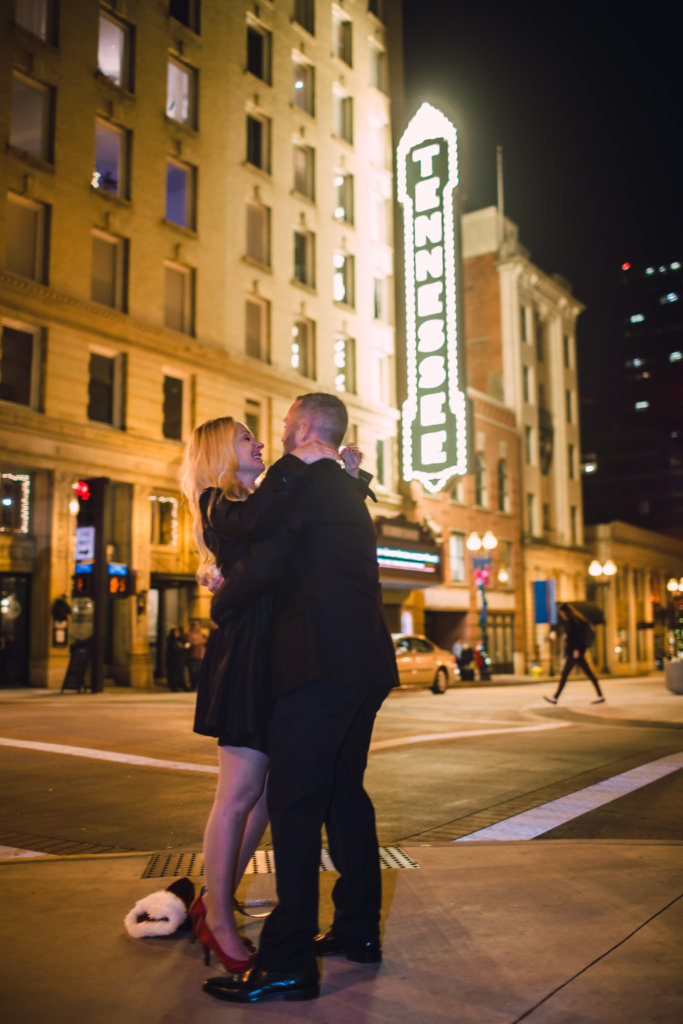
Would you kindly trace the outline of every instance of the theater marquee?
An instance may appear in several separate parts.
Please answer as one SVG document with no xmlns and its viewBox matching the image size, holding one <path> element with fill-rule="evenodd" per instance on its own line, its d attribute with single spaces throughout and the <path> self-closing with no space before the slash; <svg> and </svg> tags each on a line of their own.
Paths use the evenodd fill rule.
<svg viewBox="0 0 683 1024">
<path fill-rule="evenodd" d="M 431 104 L 423 103 L 405 130 L 397 150 L 398 199 L 403 205 L 406 302 L 406 398 L 402 410 L 403 450 L 403 479 L 419 481 L 431 493 L 440 491 L 452 476 L 467 473 L 467 408 L 464 387 L 463 353 L 458 333 L 455 232 L 453 193 L 458 183 L 456 130 L 449 120 Z"/>
</svg>

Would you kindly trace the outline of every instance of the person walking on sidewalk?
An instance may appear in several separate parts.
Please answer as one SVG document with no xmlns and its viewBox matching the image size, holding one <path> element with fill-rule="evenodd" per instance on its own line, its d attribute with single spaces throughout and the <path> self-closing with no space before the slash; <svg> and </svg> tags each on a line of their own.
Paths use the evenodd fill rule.
<svg viewBox="0 0 683 1024">
<path fill-rule="evenodd" d="M 556 705 L 567 681 L 568 676 L 573 668 L 578 665 L 590 680 L 595 688 L 598 697 L 592 703 L 602 703 L 605 699 L 596 676 L 586 658 L 586 650 L 593 642 L 595 634 L 588 620 L 569 604 L 565 603 L 559 606 L 558 611 L 565 633 L 565 660 L 555 694 L 551 697 L 543 697 L 547 702 Z"/>
</svg>

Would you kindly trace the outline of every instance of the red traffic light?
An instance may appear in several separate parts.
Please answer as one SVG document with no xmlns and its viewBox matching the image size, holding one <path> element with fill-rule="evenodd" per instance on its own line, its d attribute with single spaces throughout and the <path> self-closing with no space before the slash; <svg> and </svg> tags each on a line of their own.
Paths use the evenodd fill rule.
<svg viewBox="0 0 683 1024">
<path fill-rule="evenodd" d="M 90 499 L 91 493 L 88 483 L 85 481 L 78 481 L 72 486 L 79 499 L 86 501 Z"/>
</svg>

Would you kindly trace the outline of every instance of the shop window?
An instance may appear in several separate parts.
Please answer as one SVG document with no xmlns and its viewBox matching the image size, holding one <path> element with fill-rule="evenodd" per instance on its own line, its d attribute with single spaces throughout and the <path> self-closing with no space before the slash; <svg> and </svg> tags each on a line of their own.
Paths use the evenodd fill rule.
<svg viewBox="0 0 683 1024">
<path fill-rule="evenodd" d="M 178 499 L 170 496 L 156 495 L 150 495 L 150 502 L 150 543 L 155 546 L 176 547 L 178 539 Z"/>
<path fill-rule="evenodd" d="M 0 472 L 0 532 L 17 533 L 28 533 L 30 526 L 31 496 L 31 479 L 29 474 L 25 474 L 9 472 Z"/>
<path fill-rule="evenodd" d="M 188 66 L 175 59 L 169 59 L 167 65 L 167 80 L 166 117 L 192 128 L 196 128 L 196 71 Z"/>
<path fill-rule="evenodd" d="M 41 355 L 40 334 L 33 330 L 3 323 L 0 347 L 0 400 L 27 406 L 36 410 L 40 407 L 40 393 Z"/>
<path fill-rule="evenodd" d="M 163 379 L 163 419 L 162 430 L 164 438 L 175 440 L 181 440 L 183 435 L 182 427 L 183 423 L 183 399 L 184 383 L 182 379 L 165 375 Z"/>
<path fill-rule="evenodd" d="M 47 281 L 49 223 L 49 206 L 9 192 L 7 197 L 6 216 L 6 235 L 5 268 L 20 275 L 43 283 Z"/>
<path fill-rule="evenodd" d="M 303 376 L 315 378 L 314 325 L 312 321 L 299 318 L 292 327 L 292 340 L 290 354 L 290 364 L 292 369 Z"/>
<path fill-rule="evenodd" d="M 248 296 L 245 303 L 245 349 L 247 355 L 265 362 L 269 362 L 269 336 L 270 304 L 265 300 Z"/>
<path fill-rule="evenodd" d="M 246 120 L 247 147 L 246 158 L 248 163 L 270 174 L 270 119 L 263 117 L 259 117 L 248 113 Z"/>
<path fill-rule="evenodd" d="M 98 53 L 98 71 L 116 85 L 125 90 L 131 90 L 132 82 L 131 70 L 132 66 L 131 55 L 131 32 L 130 27 L 101 12 L 99 20 Z"/>
<path fill-rule="evenodd" d="M 99 232 L 93 232 L 92 239 L 91 284 L 91 300 L 125 312 L 126 304 L 126 244 L 125 240 Z"/>
<path fill-rule="evenodd" d="M 248 202 L 246 209 L 246 228 L 247 232 L 246 247 L 247 258 L 258 262 L 266 266 L 270 266 L 270 209 L 264 205 Z"/>
<path fill-rule="evenodd" d="M 96 125 L 95 152 L 95 167 L 91 182 L 92 188 L 124 198 L 128 196 L 127 177 L 127 136 L 126 132 L 107 123 L 97 120 Z"/>
<path fill-rule="evenodd" d="M 169 328 L 192 336 L 194 329 L 193 301 L 194 297 L 194 273 L 192 269 L 182 265 L 166 263 L 165 268 L 164 316 L 164 325 Z"/>
<path fill-rule="evenodd" d="M 49 88 L 15 73 L 12 77 L 10 123 L 10 144 L 17 149 L 29 155 L 49 162 L 52 158 L 51 108 L 51 94 Z"/>
<path fill-rule="evenodd" d="M 247 70 L 268 84 L 271 83 L 272 38 L 271 33 L 259 26 L 247 24 Z"/>
</svg>

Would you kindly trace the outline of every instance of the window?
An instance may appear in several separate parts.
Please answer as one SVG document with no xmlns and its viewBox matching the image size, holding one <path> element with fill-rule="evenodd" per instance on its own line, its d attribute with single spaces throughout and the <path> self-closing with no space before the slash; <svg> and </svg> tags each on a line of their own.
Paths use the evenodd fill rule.
<svg viewBox="0 0 683 1024">
<path fill-rule="evenodd" d="M 309 320 L 301 319 L 294 322 L 292 329 L 292 337 L 290 361 L 291 368 L 302 375 L 311 378 L 315 377 L 314 342 L 314 323 Z"/>
<path fill-rule="evenodd" d="M 199 17 L 199 0 L 169 0 L 169 15 L 186 26 L 198 35 L 200 26 Z"/>
<path fill-rule="evenodd" d="M 334 343 L 335 387 L 337 392 L 355 393 L 356 389 L 355 368 L 355 339 L 345 336 L 338 336 Z"/>
<path fill-rule="evenodd" d="M 260 204 L 249 202 L 246 209 L 246 226 L 247 230 L 246 249 L 247 258 L 268 266 L 270 265 L 270 209 Z"/>
<path fill-rule="evenodd" d="M 167 65 L 167 83 L 166 116 L 178 122 L 193 128 L 196 128 L 196 115 L 195 91 L 196 75 L 195 70 L 176 60 L 169 59 Z"/>
<path fill-rule="evenodd" d="M 572 392 L 568 388 L 565 392 L 565 400 L 566 418 L 568 423 L 573 423 L 573 417 L 572 413 L 573 409 Z"/>
<path fill-rule="evenodd" d="M 498 512 L 509 512 L 509 476 L 505 459 L 499 459 L 497 466 Z"/>
<path fill-rule="evenodd" d="M 334 273 L 333 278 L 333 301 L 353 306 L 355 301 L 354 286 L 354 257 L 341 252 L 336 252 L 333 256 Z"/>
<path fill-rule="evenodd" d="M 449 498 L 452 503 L 459 504 L 463 503 L 463 486 L 462 477 L 455 477 L 450 485 Z"/>
<path fill-rule="evenodd" d="M 550 503 L 544 502 L 542 506 L 543 520 L 543 531 L 551 531 Z"/>
<path fill-rule="evenodd" d="M 528 342 L 528 311 L 526 306 L 522 305 L 520 307 L 520 334 L 522 342 Z"/>
<path fill-rule="evenodd" d="M 314 115 L 314 66 L 293 57 L 292 103 L 307 113 Z"/>
<path fill-rule="evenodd" d="M 91 183 L 93 188 L 121 197 L 127 197 L 127 138 L 125 132 L 105 122 L 97 121 L 96 126 L 95 153 L 95 168 Z"/>
<path fill-rule="evenodd" d="M 368 11 L 376 16 L 379 20 L 384 21 L 385 0 L 369 0 L 368 5 Z"/>
<path fill-rule="evenodd" d="M 295 230 L 293 240 L 294 272 L 293 276 L 295 281 L 313 287 L 315 283 L 314 270 L 314 235 L 309 231 Z"/>
<path fill-rule="evenodd" d="M 353 144 L 353 102 L 351 97 L 336 90 L 333 92 L 333 135 L 339 139 Z"/>
<path fill-rule="evenodd" d="M 47 281 L 47 268 L 49 207 L 11 193 L 7 196 L 6 217 L 6 237 L 5 266 L 10 271 L 43 283 Z"/>
<path fill-rule="evenodd" d="M 167 159 L 166 170 L 166 200 L 165 217 L 166 221 L 194 231 L 194 169 L 171 159 Z"/>
<path fill-rule="evenodd" d="M 50 123 L 51 115 L 51 97 L 49 89 L 14 73 L 12 80 L 11 103 L 10 145 L 30 155 L 50 162 L 52 157 Z"/>
<path fill-rule="evenodd" d="M 369 54 L 370 58 L 370 84 L 382 92 L 387 92 L 387 63 L 386 52 L 371 42 Z"/>
<path fill-rule="evenodd" d="M 536 531 L 536 524 L 535 520 L 536 516 L 535 495 L 530 493 L 528 493 L 526 497 L 527 511 L 527 525 L 528 531 L 531 535 L 535 535 Z"/>
<path fill-rule="evenodd" d="M 193 270 L 181 265 L 166 263 L 165 271 L 164 326 L 186 334 L 193 334 L 193 307 L 194 291 Z"/>
<path fill-rule="evenodd" d="M 530 400 L 530 391 L 531 387 L 530 376 L 530 370 L 528 366 L 523 366 L 522 372 L 523 376 L 523 399 L 527 404 Z"/>
<path fill-rule="evenodd" d="M 247 355 L 265 362 L 269 362 L 269 334 L 270 306 L 268 302 L 261 299 L 249 297 L 245 303 L 245 347 Z"/>
<path fill-rule="evenodd" d="M 544 326 L 537 314 L 535 317 L 535 330 L 536 352 L 536 357 L 539 362 L 544 361 Z"/>
<path fill-rule="evenodd" d="M 373 315 L 374 319 L 387 323 L 389 322 L 388 281 L 386 277 L 378 275 L 373 276 Z"/>
<path fill-rule="evenodd" d="M 568 446 L 568 473 L 570 481 L 575 479 L 575 446 L 571 442 Z"/>
<path fill-rule="evenodd" d="M 27 406 L 37 410 L 40 405 L 40 384 L 41 358 L 39 334 L 30 329 L 3 323 L 0 347 L 0 400 Z"/>
<path fill-rule="evenodd" d="M 258 439 L 261 435 L 261 423 L 262 419 L 261 408 L 261 404 L 257 401 L 247 399 L 245 405 L 245 416 L 244 421 L 245 425 L 251 434 L 253 438 Z"/>
<path fill-rule="evenodd" d="M 15 0 L 15 9 L 14 18 L 17 25 L 46 41 L 51 41 L 53 33 L 53 0 Z"/>
<path fill-rule="evenodd" d="M 91 284 L 91 300 L 118 310 L 126 310 L 126 242 L 122 239 L 99 232 L 93 232 L 92 239 Z"/>
<path fill-rule="evenodd" d="M 31 479 L 29 474 L 20 474 L 3 471 L 0 475 L 0 532 L 28 533 L 30 526 L 31 502 Z"/>
<path fill-rule="evenodd" d="M 466 577 L 465 572 L 465 533 L 451 531 L 449 538 L 449 553 L 450 577 L 453 582 L 464 582 Z"/>
<path fill-rule="evenodd" d="M 387 450 L 389 446 L 389 440 L 377 439 L 375 447 L 375 458 L 376 478 L 378 485 L 386 486 L 387 482 Z"/>
<path fill-rule="evenodd" d="M 110 356 L 91 351 L 89 366 L 89 400 L 87 414 L 90 420 L 109 424 L 123 429 L 124 360 L 122 355 Z"/>
<path fill-rule="evenodd" d="M 571 356 L 570 344 L 570 340 L 569 335 L 563 333 L 563 360 L 565 368 L 570 368 Z"/>
<path fill-rule="evenodd" d="M 498 574 L 498 581 L 505 586 L 512 586 L 512 555 L 513 545 L 511 541 L 501 540 L 499 546 L 499 562 L 500 568 Z"/>
<path fill-rule="evenodd" d="M 352 175 L 342 171 L 336 171 L 334 175 L 335 204 L 334 211 L 334 215 L 335 219 L 352 224 L 354 219 L 354 179 Z"/>
<path fill-rule="evenodd" d="M 314 18 L 315 10 L 315 0 L 294 0 L 294 7 L 293 20 L 307 30 L 309 33 L 314 34 L 315 26 Z"/>
<path fill-rule="evenodd" d="M 269 119 L 247 114 L 247 151 L 246 156 L 247 162 L 269 173 L 270 169 L 270 123 Z"/>
<path fill-rule="evenodd" d="M 293 147 L 294 177 L 294 191 L 312 200 L 315 198 L 315 152 L 312 147 L 295 143 Z"/>
<path fill-rule="evenodd" d="M 543 383 L 539 383 L 538 388 L 538 403 L 539 409 L 546 410 L 547 408 L 546 401 L 545 386 Z"/>
<path fill-rule="evenodd" d="M 178 539 L 178 499 L 170 496 L 150 495 L 151 526 L 150 535 L 150 544 L 157 546 L 164 546 L 175 547 Z"/>
<path fill-rule="evenodd" d="M 571 541 L 572 544 L 578 544 L 578 513 L 577 506 L 572 505 L 570 508 L 570 519 Z"/>
<path fill-rule="evenodd" d="M 370 232 L 372 241 L 385 244 L 389 241 L 388 233 L 389 227 L 389 201 L 380 195 L 374 194 L 371 198 L 371 217 Z"/>
<path fill-rule="evenodd" d="M 484 453 L 478 452 L 475 455 L 475 505 L 482 507 L 486 506 L 488 502 L 487 481 L 487 468 Z"/>
<path fill-rule="evenodd" d="M 527 465 L 534 465 L 533 450 L 533 428 L 529 426 L 525 426 L 524 430 L 525 444 L 525 460 Z"/>
<path fill-rule="evenodd" d="M 98 71 L 120 88 L 127 90 L 131 89 L 130 28 L 104 14 L 100 14 L 99 23 L 98 52 Z"/>
<path fill-rule="evenodd" d="M 333 52 L 334 56 L 346 63 L 348 66 L 352 66 L 352 22 L 344 12 L 339 9 L 334 9 L 332 13 L 333 23 L 332 29 L 333 37 Z"/>
<path fill-rule="evenodd" d="M 259 26 L 247 24 L 247 70 L 268 84 L 271 84 L 271 56 L 272 52 L 271 33 Z"/>
<path fill-rule="evenodd" d="M 182 440 L 183 386 L 183 379 L 165 375 L 163 379 L 163 421 L 162 430 L 164 438 L 176 440 Z"/>
</svg>

